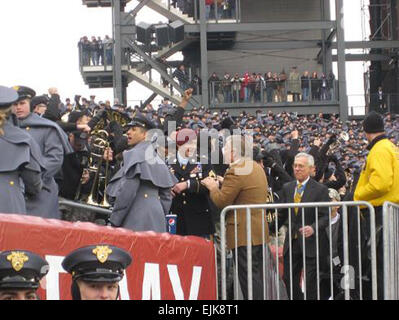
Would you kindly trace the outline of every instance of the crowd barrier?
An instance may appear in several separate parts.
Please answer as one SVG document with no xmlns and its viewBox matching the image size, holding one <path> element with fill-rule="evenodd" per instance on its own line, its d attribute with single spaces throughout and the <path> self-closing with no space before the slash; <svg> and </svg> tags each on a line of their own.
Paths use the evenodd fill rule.
<svg viewBox="0 0 399 320">
<path fill-rule="evenodd" d="M 384 296 L 385 300 L 399 300 L 399 216 L 399 205 L 389 202 L 385 202 L 383 208 L 383 229 L 384 251 Z"/>
<path fill-rule="evenodd" d="M 213 243 L 200 237 L 184 237 L 172 235 L 166 233 L 144 232 L 135 232 L 120 228 L 107 227 L 85 222 L 72 222 L 14 214 L 0 214 L 0 251 L 16 249 L 32 251 L 44 257 L 49 263 L 50 267 L 49 272 L 42 282 L 38 293 L 41 299 L 52 300 L 66 300 L 71 299 L 71 276 L 64 271 L 61 264 L 64 257 L 72 251 L 80 247 L 97 244 L 108 244 L 117 246 L 128 251 L 132 257 L 132 264 L 127 268 L 125 276 L 120 284 L 121 300 L 213 300 L 217 298 L 216 288 L 215 255 Z"/>
<path fill-rule="evenodd" d="M 301 279 L 300 283 L 304 300 L 308 299 L 307 294 L 312 292 L 312 299 L 348 299 L 377 299 L 377 277 L 375 212 L 373 207 L 367 202 L 357 202 L 332 202 L 251 205 L 227 206 L 221 213 L 221 298 L 225 301 L 227 297 L 226 274 L 226 227 L 226 217 L 227 213 L 234 215 L 234 237 L 235 245 L 232 250 L 236 252 L 234 260 L 235 265 L 234 278 L 235 286 L 234 299 L 238 299 L 239 295 L 238 289 L 239 277 L 238 271 L 237 232 L 237 210 L 246 211 L 246 251 L 247 265 L 246 269 L 247 283 L 247 288 L 240 288 L 247 291 L 248 300 L 254 299 L 254 285 L 261 285 L 263 293 L 263 299 L 277 300 L 294 298 L 293 287 L 293 279 Z M 254 228 L 262 228 L 262 236 L 264 240 L 268 227 L 275 227 L 277 231 L 284 221 L 279 221 L 282 211 L 286 209 L 288 216 L 287 226 L 288 248 L 284 252 L 285 267 L 290 266 L 283 271 L 283 276 L 275 263 L 278 259 L 279 245 L 277 237 L 269 243 L 263 242 L 262 247 L 262 282 L 253 280 L 252 229 L 254 224 L 248 223 L 254 214 L 262 214 L 262 225 Z M 297 239 L 299 246 L 308 257 L 303 254 L 298 259 L 298 248 L 294 253 L 292 229 L 295 208 L 301 213 L 302 229 L 305 225 L 305 209 L 313 208 L 315 212 L 306 212 L 315 215 L 315 226 L 314 235 L 305 240 L 304 235 L 299 235 Z M 332 213 L 334 209 L 339 207 L 340 216 L 340 227 L 333 227 L 332 220 Z M 306 250 L 306 245 L 313 246 L 310 241 L 313 236 L 316 243 L 316 260 L 309 255 L 310 249 Z M 324 214 L 328 214 L 328 225 L 326 229 L 319 230 L 319 221 Z M 302 263 L 302 274 L 293 274 L 293 263 Z M 321 241 L 325 247 L 325 235 L 328 239 L 328 252 L 320 252 Z M 365 226 L 364 214 L 367 209 L 370 220 L 369 226 Z M 364 240 L 364 233 L 361 228 L 370 228 L 369 238 Z M 274 245 L 275 254 L 271 260 L 270 245 Z M 269 224 L 266 218 L 270 215 L 274 217 L 273 221 Z M 317 295 L 314 295 L 314 281 L 317 286 Z M 391 276 L 397 279 L 397 272 Z M 339 256 L 343 257 L 343 261 L 339 261 Z M 250 213 L 256 208 L 258 212 Z M 305 279 L 309 275 L 309 282 Z M 337 251 L 342 250 L 338 256 Z M 397 257 L 395 252 L 392 257 Z M 316 270 L 314 274 L 314 263 Z"/>
</svg>

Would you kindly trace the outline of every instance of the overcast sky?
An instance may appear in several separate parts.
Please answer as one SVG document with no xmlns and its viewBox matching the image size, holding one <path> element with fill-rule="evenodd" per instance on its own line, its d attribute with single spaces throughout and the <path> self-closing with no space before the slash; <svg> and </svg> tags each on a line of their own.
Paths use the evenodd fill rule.
<svg viewBox="0 0 399 320">
<path fill-rule="evenodd" d="M 0 0 L 0 9 L 1 46 L 0 55 L 0 85 L 10 86 L 17 85 L 27 85 L 36 90 L 37 94 L 47 93 L 49 87 L 54 86 L 58 88 L 62 99 L 79 94 L 87 97 L 91 94 L 97 95 L 97 100 L 113 99 L 113 89 L 90 89 L 84 83 L 79 71 L 77 43 L 81 36 L 97 36 L 112 35 L 112 17 L 110 8 L 88 8 L 82 5 L 82 0 Z M 361 0 L 345 0 L 345 14 L 346 40 L 362 40 L 361 17 Z M 363 94 L 363 63 L 347 63 L 348 95 Z M 128 90 L 128 104 L 133 105 L 149 96 L 150 91 L 138 84 L 130 84 Z M 165 19 L 150 9 L 143 8 L 137 17 L 137 21 L 158 22 Z M 129 8 L 134 7 L 137 2 L 132 0 Z M 358 104 L 357 100 L 351 104 Z"/>
</svg>

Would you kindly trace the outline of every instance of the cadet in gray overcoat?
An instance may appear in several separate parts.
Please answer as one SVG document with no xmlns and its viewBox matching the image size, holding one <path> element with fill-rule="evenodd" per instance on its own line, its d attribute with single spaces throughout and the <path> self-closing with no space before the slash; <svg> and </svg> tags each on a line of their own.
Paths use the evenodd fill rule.
<svg viewBox="0 0 399 320">
<path fill-rule="evenodd" d="M 20 86 L 15 88 L 19 95 L 18 101 L 13 104 L 13 113 L 17 116 L 19 127 L 29 133 L 38 144 L 41 151 L 44 164 L 46 170 L 42 177 L 43 183 L 42 190 L 34 197 L 27 199 L 27 213 L 30 215 L 39 216 L 45 218 L 50 218 L 61 219 L 61 215 L 58 206 L 58 186 L 54 179 L 55 174 L 61 169 L 64 157 L 64 155 L 71 153 L 73 150 L 69 143 L 66 133 L 54 122 L 41 117 L 31 111 L 30 100 L 35 96 L 35 92 L 31 88 Z"/>
<path fill-rule="evenodd" d="M 113 206 L 113 210 L 109 222 L 113 226 L 126 228 L 135 231 L 145 231 L 166 232 L 166 222 L 165 215 L 168 214 L 172 202 L 171 187 L 177 182 L 175 178 L 170 172 L 164 161 L 159 157 L 151 142 L 145 140 L 147 131 L 154 128 L 154 125 L 142 115 L 136 115 L 129 124 L 128 139 L 128 145 L 133 148 L 123 152 L 123 165 L 110 181 L 106 191 Z"/>
<path fill-rule="evenodd" d="M 41 174 L 43 165 L 42 164 L 40 149 L 31 136 L 12 124 L 11 119 L 11 104 L 18 99 L 18 95 L 16 91 L 10 88 L 0 86 L 0 148 L 1 152 L 0 159 L 0 213 L 26 213 L 26 206 L 24 196 L 33 196 L 40 192 L 42 185 Z"/>
</svg>

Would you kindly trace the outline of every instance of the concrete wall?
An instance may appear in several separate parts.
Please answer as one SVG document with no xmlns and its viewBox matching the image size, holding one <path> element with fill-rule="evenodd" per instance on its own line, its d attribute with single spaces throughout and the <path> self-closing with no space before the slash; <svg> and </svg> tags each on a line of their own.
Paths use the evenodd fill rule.
<svg viewBox="0 0 399 320">
<path fill-rule="evenodd" d="M 320 20 L 321 13 L 320 8 L 320 0 L 241 0 L 242 22 L 267 22 L 290 21 L 303 21 Z"/>
<path fill-rule="evenodd" d="M 264 73 L 268 71 L 279 72 L 284 68 L 288 73 L 292 66 L 297 66 L 300 73 L 305 70 L 322 72 L 322 66 L 317 64 L 316 59 L 319 49 L 312 49 L 249 51 L 208 51 L 209 65 L 208 63 L 209 73 L 216 72 L 221 76 L 225 71 L 243 73 L 247 71 Z M 248 23 L 255 22 L 273 22 L 296 21 L 313 21 L 322 20 L 321 7 L 321 1 L 329 2 L 326 0 L 241 0 L 242 22 Z M 278 41 L 301 40 L 321 40 L 322 36 L 322 31 L 297 31 L 266 32 L 239 32 L 237 35 L 237 40 L 244 41 Z"/>
</svg>

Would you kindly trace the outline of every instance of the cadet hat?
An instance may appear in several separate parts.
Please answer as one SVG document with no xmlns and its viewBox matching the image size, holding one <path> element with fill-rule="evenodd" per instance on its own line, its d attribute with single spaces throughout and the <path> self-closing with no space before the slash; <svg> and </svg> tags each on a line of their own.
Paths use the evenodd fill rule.
<svg viewBox="0 0 399 320">
<path fill-rule="evenodd" d="M 3 251 L 0 255 L 0 289 L 38 289 L 40 280 L 49 272 L 49 266 L 48 262 L 38 255 L 32 252 L 25 250 L 12 250 L 8 251 Z"/>
<path fill-rule="evenodd" d="M 366 133 L 375 133 L 384 132 L 384 122 L 382 116 L 376 112 L 375 111 L 371 111 L 365 118 L 363 122 L 363 128 Z"/>
<path fill-rule="evenodd" d="M 32 89 L 28 87 L 24 86 L 14 86 L 13 88 L 16 92 L 17 90 L 18 96 L 19 96 L 17 101 L 20 101 L 26 99 L 32 99 L 36 94 L 36 92 Z"/>
<path fill-rule="evenodd" d="M 143 115 L 141 113 L 137 113 L 133 118 L 132 121 L 127 124 L 127 127 L 140 127 L 145 129 L 147 130 L 156 128 L 155 127 L 155 125 L 148 119 Z"/>
<path fill-rule="evenodd" d="M 92 245 L 76 249 L 65 257 L 62 263 L 63 268 L 72 275 L 72 281 L 79 279 L 90 282 L 119 282 L 124 277 L 124 270 L 132 263 L 132 258 L 128 252 L 118 247 L 106 244 L 100 244 L 98 245 Z"/>
<path fill-rule="evenodd" d="M 0 109 L 5 109 L 9 108 L 12 104 L 18 100 L 18 94 L 16 90 L 4 86 L 0 86 Z"/>
<path fill-rule="evenodd" d="M 30 104 L 31 110 L 33 110 L 37 105 L 41 104 L 45 104 L 47 106 L 49 102 L 49 98 L 45 95 L 40 95 L 42 96 L 36 96 L 32 98 Z"/>
</svg>

